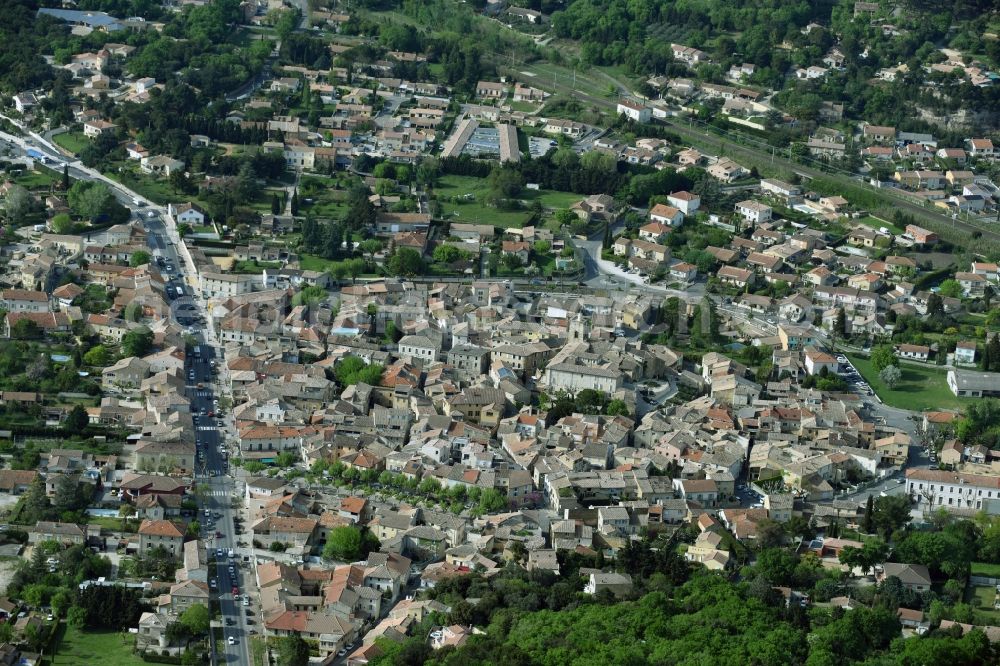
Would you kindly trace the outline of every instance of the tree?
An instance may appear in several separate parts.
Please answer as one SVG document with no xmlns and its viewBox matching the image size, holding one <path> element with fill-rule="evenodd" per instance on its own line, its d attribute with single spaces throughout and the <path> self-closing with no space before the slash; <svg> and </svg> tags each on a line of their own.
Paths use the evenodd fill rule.
<svg viewBox="0 0 1000 666">
<path fill-rule="evenodd" d="M 149 264 L 151 260 L 151 256 L 149 252 L 143 251 L 134 251 L 131 256 L 129 263 L 131 267 L 137 267 Z"/>
<path fill-rule="evenodd" d="M 851 569 L 861 569 L 865 575 L 878 564 L 885 561 L 888 554 L 888 545 L 880 539 L 872 539 L 864 543 L 862 548 L 847 546 L 842 549 L 838 557 L 840 562 Z"/>
<path fill-rule="evenodd" d="M 960 298 L 963 293 L 963 289 L 961 285 L 957 280 L 951 279 L 947 279 L 942 282 L 939 288 L 939 293 L 941 296 L 953 298 Z"/>
<path fill-rule="evenodd" d="M 896 531 L 902 528 L 911 520 L 910 511 L 910 498 L 906 495 L 879 496 L 874 502 L 873 510 L 873 525 L 882 536 L 887 539 Z"/>
<path fill-rule="evenodd" d="M 838 308 L 836 320 L 834 328 L 834 335 L 836 336 L 845 335 L 847 330 L 846 317 L 846 313 L 843 307 Z"/>
<path fill-rule="evenodd" d="M 82 359 L 86 365 L 100 367 L 105 367 L 111 363 L 112 357 L 108 349 L 103 345 L 97 345 L 88 350 Z"/>
<path fill-rule="evenodd" d="M 360 528 L 353 526 L 341 526 L 330 530 L 323 552 L 323 557 L 330 560 L 349 561 L 354 561 L 362 556 L 362 534 Z"/>
<path fill-rule="evenodd" d="M 895 387 L 901 378 L 902 372 L 898 366 L 894 365 L 890 365 L 885 367 L 879 372 L 879 376 L 882 382 L 890 389 Z"/>
<path fill-rule="evenodd" d="M 481 492 L 477 507 L 477 511 L 481 514 L 486 514 L 497 513 L 508 508 L 509 503 L 506 497 L 498 489 L 488 488 Z"/>
<path fill-rule="evenodd" d="M 186 609 L 180 616 L 179 620 L 181 624 L 185 626 L 191 635 L 199 636 L 207 633 L 210 625 L 210 616 L 208 608 L 202 604 L 193 604 Z"/>
<path fill-rule="evenodd" d="M 76 605 L 70 607 L 67 613 L 67 620 L 70 625 L 75 628 L 80 629 L 84 628 L 86 625 L 87 614 L 84 608 Z"/>
<path fill-rule="evenodd" d="M 352 283 L 356 281 L 357 277 L 364 273 L 365 269 L 365 264 L 363 260 L 359 259 L 350 259 L 349 261 L 343 262 L 347 272 L 352 277 Z"/>
<path fill-rule="evenodd" d="M 271 211 L 272 215 L 279 215 L 281 212 L 281 202 L 279 197 L 276 192 L 272 194 L 271 207 Z"/>
<path fill-rule="evenodd" d="M 23 318 L 17 320 L 11 328 L 11 337 L 18 340 L 36 340 L 42 338 L 43 332 L 37 323 L 32 320 Z"/>
<path fill-rule="evenodd" d="M 377 239 L 365 239 L 358 246 L 359 249 L 369 257 L 369 261 L 373 261 L 375 255 L 383 249 L 383 245 L 381 241 Z"/>
<path fill-rule="evenodd" d="M 60 234 L 69 234 L 73 232 L 75 225 L 70 216 L 65 213 L 60 213 L 52 218 L 49 222 L 49 225 L 53 233 Z"/>
<path fill-rule="evenodd" d="M 442 244 L 435 248 L 432 255 L 433 260 L 438 263 L 447 264 L 451 264 L 458 261 L 469 259 L 469 253 L 464 251 L 453 245 L 447 244 Z"/>
<path fill-rule="evenodd" d="M 46 492 L 45 482 L 40 475 L 34 478 L 23 496 L 22 503 L 22 512 L 21 516 L 27 524 L 33 524 L 40 520 L 44 520 L 51 515 L 51 505 Z"/>
<path fill-rule="evenodd" d="M 309 645 L 298 633 L 288 636 L 279 638 L 274 640 L 275 650 L 277 654 L 277 666 L 305 666 L 309 663 L 310 651 Z"/>
<path fill-rule="evenodd" d="M 395 276 L 409 277 L 419 275 L 423 272 L 423 261 L 419 252 L 413 248 L 405 247 L 398 247 L 388 261 L 386 266 L 389 273 Z"/>
<path fill-rule="evenodd" d="M 880 372 L 886 367 L 893 365 L 899 365 L 899 359 L 897 358 L 891 345 L 881 345 L 872 350 L 870 358 L 872 364 L 876 371 Z"/>
<path fill-rule="evenodd" d="M 5 198 L 4 208 L 6 212 L 8 220 L 15 225 L 23 224 L 24 219 L 30 212 L 33 205 L 33 200 L 27 189 L 20 185 L 13 185 L 8 191 Z"/>
<path fill-rule="evenodd" d="M 575 222 L 579 221 L 580 219 L 571 209 L 561 209 L 555 213 L 555 217 L 560 226 L 571 225 Z"/>
<path fill-rule="evenodd" d="M 144 326 L 131 330 L 122 337 L 121 344 L 121 350 L 123 355 L 127 357 L 131 356 L 140 357 L 145 356 L 152 350 L 154 338 L 154 335 L 150 329 Z"/>
<path fill-rule="evenodd" d="M 861 529 L 864 534 L 871 534 L 874 530 L 874 499 L 873 495 L 869 494 L 867 499 L 866 508 L 861 524 Z"/>
<path fill-rule="evenodd" d="M 296 188 L 293 192 L 290 203 L 290 211 L 293 216 L 298 215 L 299 207 L 299 203 L 298 196 Z"/>
<path fill-rule="evenodd" d="M 607 416 L 629 416 L 629 412 L 627 404 L 622 400 L 618 399 L 614 399 L 609 401 L 606 407 L 605 412 Z"/>
<path fill-rule="evenodd" d="M 73 433 L 81 433 L 85 430 L 89 423 L 89 417 L 84 407 L 77 403 L 68 414 L 64 423 L 64 430 Z"/>
<path fill-rule="evenodd" d="M 68 164 L 64 164 L 63 169 L 61 180 L 62 187 L 63 191 L 68 191 L 70 188 L 70 179 L 68 169 Z"/>
<path fill-rule="evenodd" d="M 97 219 L 104 215 L 109 215 L 116 204 L 114 197 L 107 185 L 101 182 L 80 180 L 73 184 L 67 194 L 67 198 L 70 208 L 76 213 L 82 217 L 93 220 Z"/>
</svg>

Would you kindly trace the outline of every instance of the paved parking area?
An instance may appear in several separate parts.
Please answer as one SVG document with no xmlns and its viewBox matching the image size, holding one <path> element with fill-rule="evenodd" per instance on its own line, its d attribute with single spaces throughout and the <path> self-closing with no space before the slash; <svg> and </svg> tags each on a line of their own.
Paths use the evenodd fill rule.
<svg viewBox="0 0 1000 666">
<path fill-rule="evenodd" d="M 875 396 L 874 392 L 861 375 L 846 356 L 838 354 L 836 357 L 840 370 L 838 374 L 847 381 L 852 391 L 863 396 Z"/>
<path fill-rule="evenodd" d="M 557 145 L 555 141 L 545 137 L 529 137 L 529 152 L 534 159 L 545 155 L 549 150 Z"/>
</svg>

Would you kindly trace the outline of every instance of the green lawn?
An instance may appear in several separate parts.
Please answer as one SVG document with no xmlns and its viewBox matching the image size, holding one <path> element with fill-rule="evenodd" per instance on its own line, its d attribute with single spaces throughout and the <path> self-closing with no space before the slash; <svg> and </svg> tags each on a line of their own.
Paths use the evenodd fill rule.
<svg viewBox="0 0 1000 666">
<path fill-rule="evenodd" d="M 528 113 L 534 112 L 541 104 L 537 102 L 509 101 L 508 104 L 513 111 L 518 111 Z"/>
<path fill-rule="evenodd" d="M 81 132 L 66 132 L 53 136 L 53 142 L 62 148 L 75 154 L 79 153 L 85 148 L 91 144 L 91 140 Z"/>
<path fill-rule="evenodd" d="M 996 564 L 979 562 L 972 562 L 970 571 L 972 575 L 988 577 L 996 577 L 1000 578 L 1000 564 Z"/>
<path fill-rule="evenodd" d="M 52 171 L 47 169 L 41 170 L 36 169 L 30 171 L 26 170 L 19 176 L 14 179 L 14 182 L 30 190 L 41 188 L 47 188 L 54 182 L 58 180 L 61 176 L 56 176 Z"/>
<path fill-rule="evenodd" d="M 316 255 L 305 254 L 301 254 L 299 258 L 299 263 L 302 270 L 310 270 L 324 272 L 331 270 L 334 265 L 341 262 L 334 260 L 329 260 Z"/>
<path fill-rule="evenodd" d="M 157 180 L 142 174 L 126 171 L 120 173 L 114 170 L 107 170 L 104 175 L 121 183 L 152 202 L 163 205 L 180 200 L 195 200 L 189 196 L 176 193 L 169 183 L 165 180 Z"/>
<path fill-rule="evenodd" d="M 968 403 L 968 399 L 959 399 L 949 389 L 946 382 L 946 371 L 933 366 L 921 367 L 906 363 L 901 363 L 902 379 L 892 390 L 886 387 L 868 359 L 852 354 L 847 354 L 851 361 L 872 388 L 887 405 L 904 409 L 920 411 L 930 409 L 955 408 L 959 409 Z"/>
<path fill-rule="evenodd" d="M 481 204 L 491 190 L 486 180 L 469 176 L 448 175 L 440 178 L 435 189 L 441 208 L 443 217 L 453 222 L 466 223 L 484 223 L 499 227 L 523 227 L 532 216 L 528 209 L 515 210 L 503 210 Z M 531 201 L 540 201 L 544 207 L 554 209 L 567 208 L 584 197 L 579 194 L 557 191 L 523 189 L 518 198 L 530 205 Z M 464 199 L 464 195 L 471 195 L 470 199 Z M 455 201 L 443 201 L 447 198 Z"/>
<path fill-rule="evenodd" d="M 898 235 L 903 233 L 904 229 L 898 227 L 890 222 L 876 218 L 872 216 L 867 216 L 858 220 L 862 224 L 863 224 L 877 230 L 884 227 L 894 234 Z"/>
<path fill-rule="evenodd" d="M 78 666 L 82 664 L 100 664 L 104 666 L 143 666 L 146 662 L 132 652 L 133 638 L 126 634 L 124 640 L 120 632 L 83 632 L 67 625 L 61 638 L 58 642 L 55 654 L 50 662 L 51 666 Z"/>
<path fill-rule="evenodd" d="M 251 658 L 253 662 L 253 666 L 265 666 L 266 662 L 266 640 L 260 637 L 250 637 L 250 650 Z"/>
<path fill-rule="evenodd" d="M 985 624 L 996 624 L 1000 619 L 1000 612 L 994 606 L 997 596 L 996 590 L 991 586 L 970 586 L 966 594 L 966 600 L 975 610 L 977 622 Z"/>
<path fill-rule="evenodd" d="M 104 529 L 115 531 L 122 531 L 122 521 L 120 518 L 99 516 L 87 516 L 87 523 L 91 525 L 97 525 Z M 127 521 L 125 525 L 125 532 L 133 533 L 137 531 L 138 526 L 135 521 Z"/>
</svg>

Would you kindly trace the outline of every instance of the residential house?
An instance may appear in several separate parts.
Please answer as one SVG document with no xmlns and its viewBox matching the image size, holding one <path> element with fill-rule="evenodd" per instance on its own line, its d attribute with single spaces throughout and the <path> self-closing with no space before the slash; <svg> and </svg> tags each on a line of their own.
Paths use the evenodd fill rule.
<svg viewBox="0 0 1000 666">
<path fill-rule="evenodd" d="M 663 204 L 657 204 L 650 210 L 649 219 L 653 222 L 667 225 L 672 227 L 680 225 L 684 220 L 684 214 L 679 208 Z"/>
<path fill-rule="evenodd" d="M 177 524 L 166 520 L 147 520 L 142 521 L 138 531 L 140 541 L 139 546 L 139 553 L 144 556 L 154 549 L 161 548 L 174 557 L 181 557 L 183 550 L 184 532 Z"/>
</svg>

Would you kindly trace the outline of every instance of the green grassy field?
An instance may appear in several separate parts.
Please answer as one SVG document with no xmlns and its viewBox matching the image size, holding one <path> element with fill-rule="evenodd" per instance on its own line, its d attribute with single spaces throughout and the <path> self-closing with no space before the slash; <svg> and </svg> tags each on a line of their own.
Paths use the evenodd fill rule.
<svg viewBox="0 0 1000 666">
<path fill-rule="evenodd" d="M 156 180 L 141 174 L 129 172 L 118 173 L 110 170 L 104 174 L 113 180 L 117 181 L 153 202 L 161 205 L 177 200 L 182 197 L 187 200 L 196 200 L 188 196 L 176 194 L 168 182 Z"/>
<path fill-rule="evenodd" d="M 54 136 L 52 140 L 56 144 L 64 149 L 76 154 L 80 153 L 84 148 L 90 145 L 91 140 L 81 132 L 66 132 Z"/>
<path fill-rule="evenodd" d="M 123 638 L 119 632 L 83 632 L 67 625 L 55 653 L 50 662 L 51 666 L 78 666 L 82 664 L 100 664 L 104 666 L 140 666 L 146 663 L 131 651 L 135 639 L 127 635 Z"/>
<path fill-rule="evenodd" d="M 265 638 L 253 637 L 250 640 L 250 649 L 251 657 L 254 666 L 265 666 L 267 662 L 266 659 L 266 652 L 267 650 Z"/>
<path fill-rule="evenodd" d="M 441 204 L 442 216 L 454 222 L 467 223 L 485 223 L 500 227 L 523 227 L 531 217 L 530 210 L 503 210 L 486 206 L 481 203 L 489 193 L 490 189 L 486 180 L 468 176 L 449 175 L 440 178 L 435 191 Z M 554 209 L 567 208 L 584 197 L 580 195 L 568 192 L 523 189 L 518 198 L 530 205 L 535 199 L 547 208 Z M 467 194 L 471 194 L 474 198 L 467 200 L 460 199 Z M 444 198 L 456 198 L 456 202 L 443 201 Z"/>
<path fill-rule="evenodd" d="M 973 562 L 970 567 L 970 571 L 972 575 L 988 577 L 1000 577 L 1000 564 L 996 564 L 980 562 Z"/>
<path fill-rule="evenodd" d="M 337 261 L 325 259 L 316 255 L 302 254 L 299 259 L 299 263 L 302 270 L 307 270 L 320 271 L 324 272 L 330 270 L 334 264 L 338 263 Z"/>
<path fill-rule="evenodd" d="M 933 366 L 920 367 L 905 363 L 901 363 L 902 378 L 894 388 L 890 389 L 882 382 L 869 360 L 859 356 L 847 354 L 851 361 L 872 388 L 887 405 L 908 410 L 919 410 L 950 408 L 962 408 L 968 401 L 956 397 L 949 389 L 946 382 L 946 371 Z"/>
<path fill-rule="evenodd" d="M 966 594 L 966 600 L 974 609 L 978 621 L 987 624 L 996 624 L 1000 619 L 1000 610 L 995 609 L 994 604 L 997 598 L 997 591 L 991 586 L 970 586 Z"/>
<path fill-rule="evenodd" d="M 905 230 L 895 225 L 890 222 L 879 219 L 872 216 L 866 216 L 866 217 L 859 219 L 858 222 L 877 230 L 884 227 L 894 234 L 902 234 Z"/>
<path fill-rule="evenodd" d="M 57 180 L 57 176 L 52 175 L 52 172 L 47 170 L 43 171 L 34 170 L 30 171 L 26 170 L 19 176 L 14 179 L 14 182 L 30 190 L 40 188 L 48 188 L 51 184 Z"/>
</svg>

